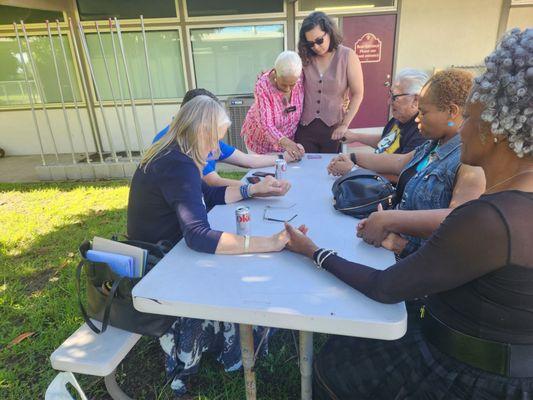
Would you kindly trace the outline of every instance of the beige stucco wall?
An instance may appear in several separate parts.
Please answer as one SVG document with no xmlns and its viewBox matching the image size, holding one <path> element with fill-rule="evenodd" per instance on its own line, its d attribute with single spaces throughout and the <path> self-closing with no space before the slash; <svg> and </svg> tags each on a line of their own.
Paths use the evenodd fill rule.
<svg viewBox="0 0 533 400">
<path fill-rule="evenodd" d="M 512 7 L 510 10 L 507 27 L 509 29 L 516 27 L 523 29 L 527 27 L 533 27 L 533 6 L 526 7 Z"/>
<path fill-rule="evenodd" d="M 432 72 L 434 68 L 445 68 L 451 65 L 476 65 L 481 63 L 485 56 L 491 52 L 495 45 L 502 4 L 502 0 L 448 0 L 444 1 L 428 0 L 402 0 L 401 7 L 399 33 L 396 60 L 396 71 L 406 67 L 417 68 Z"/>
</svg>

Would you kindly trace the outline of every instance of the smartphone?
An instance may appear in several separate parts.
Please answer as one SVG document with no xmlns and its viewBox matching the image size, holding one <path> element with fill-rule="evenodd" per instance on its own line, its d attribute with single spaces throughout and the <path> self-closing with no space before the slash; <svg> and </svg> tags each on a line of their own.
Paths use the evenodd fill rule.
<svg viewBox="0 0 533 400">
<path fill-rule="evenodd" d="M 254 184 L 258 183 L 259 181 L 260 183 L 260 178 L 256 176 L 251 176 L 253 177 L 246 177 L 246 179 L 249 183 Z"/>
<path fill-rule="evenodd" d="M 256 177 L 263 177 L 270 176 L 275 177 L 275 174 L 273 173 L 261 171 L 256 171 L 258 172 L 254 172 L 252 175 Z"/>
</svg>

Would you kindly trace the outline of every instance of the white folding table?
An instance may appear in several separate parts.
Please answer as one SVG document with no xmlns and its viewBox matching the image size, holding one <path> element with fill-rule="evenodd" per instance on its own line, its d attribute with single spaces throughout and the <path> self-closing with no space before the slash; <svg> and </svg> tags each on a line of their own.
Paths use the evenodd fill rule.
<svg viewBox="0 0 533 400">
<path fill-rule="evenodd" d="M 239 323 L 247 399 L 255 399 L 255 377 L 253 371 L 253 347 L 252 324 L 300 331 L 300 368 L 302 375 L 302 399 L 311 399 L 312 332 L 391 340 L 398 339 L 406 333 L 407 314 L 403 303 L 388 305 L 371 300 L 327 272 L 316 268 L 310 259 L 287 251 L 277 253 L 234 255 L 214 255 L 196 252 L 188 248 L 182 239 L 133 289 L 134 307 L 144 312 Z M 230 232 L 236 232 L 235 208 L 244 204 L 250 207 L 252 235 L 270 235 L 283 229 L 283 223 L 263 220 L 265 206 L 280 207 L 269 209 L 267 216 L 298 216 L 290 222 L 295 226 L 305 223 L 309 228 L 309 235 L 318 246 L 333 249 L 347 259 L 381 269 L 394 264 L 393 253 L 366 244 L 355 236 L 357 220 L 335 211 L 332 205 L 331 187 L 334 179 L 325 172 L 331 155 L 322 155 L 318 158 L 310 158 L 306 155 L 301 162 L 289 164 L 286 176 L 293 186 L 286 196 L 252 200 L 216 207 L 207 215 L 212 228 Z M 273 172 L 273 168 L 260 169 Z"/>
</svg>

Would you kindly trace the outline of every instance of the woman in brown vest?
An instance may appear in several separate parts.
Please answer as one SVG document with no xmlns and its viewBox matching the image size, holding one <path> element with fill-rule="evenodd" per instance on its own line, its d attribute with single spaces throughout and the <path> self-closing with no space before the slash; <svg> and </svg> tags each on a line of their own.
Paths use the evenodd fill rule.
<svg viewBox="0 0 533 400">
<path fill-rule="evenodd" d="M 359 59 L 353 50 L 340 44 L 342 39 L 337 27 L 327 15 L 322 12 L 313 12 L 303 21 L 299 34 L 298 50 L 303 63 L 304 81 L 304 105 L 301 120 L 295 136 L 296 142 L 302 144 L 308 153 L 338 153 L 340 146 L 340 139 L 344 136 L 362 101 L 364 92 L 362 68 Z M 347 93 L 350 101 L 348 109 L 344 113 L 343 104 Z"/>
</svg>

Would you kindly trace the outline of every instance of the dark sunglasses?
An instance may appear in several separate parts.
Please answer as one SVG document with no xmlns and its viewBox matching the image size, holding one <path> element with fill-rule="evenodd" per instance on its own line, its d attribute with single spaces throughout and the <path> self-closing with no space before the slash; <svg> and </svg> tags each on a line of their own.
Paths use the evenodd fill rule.
<svg viewBox="0 0 533 400">
<path fill-rule="evenodd" d="M 315 46 L 315 44 L 320 46 L 321 45 L 324 43 L 324 39 L 327 34 L 327 32 L 325 32 L 322 36 L 318 38 L 313 41 L 308 41 L 306 42 L 306 46 L 309 48 L 311 48 Z"/>
</svg>

